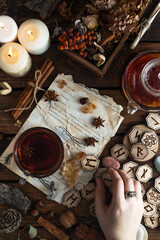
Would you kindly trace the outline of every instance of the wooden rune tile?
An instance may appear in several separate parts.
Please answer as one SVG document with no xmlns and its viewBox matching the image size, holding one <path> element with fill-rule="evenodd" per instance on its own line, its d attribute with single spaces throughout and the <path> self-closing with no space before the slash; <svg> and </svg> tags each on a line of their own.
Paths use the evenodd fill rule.
<svg viewBox="0 0 160 240">
<path fill-rule="evenodd" d="M 159 142 L 157 134 L 155 132 L 151 131 L 152 132 L 145 132 L 141 139 L 141 141 L 145 146 L 146 144 L 146 147 L 150 149 L 154 149 L 158 143 L 159 146 Z"/>
<path fill-rule="evenodd" d="M 144 201 L 143 204 L 144 208 L 144 212 L 143 213 L 144 217 L 148 217 L 152 216 L 155 212 L 156 210 L 156 206 L 152 204 L 147 201 Z"/>
<path fill-rule="evenodd" d="M 150 227 L 148 228 L 154 229 L 159 226 L 159 216 L 157 212 L 155 212 L 152 216 L 148 217 L 144 217 L 144 222 L 145 226 Z"/>
<path fill-rule="evenodd" d="M 92 217 L 96 218 L 95 206 L 95 202 L 93 202 L 89 207 L 89 213 Z"/>
<path fill-rule="evenodd" d="M 102 178 L 102 176 L 104 172 L 107 172 L 107 168 L 98 168 L 94 174 L 94 179 L 96 180 L 98 178 Z"/>
<path fill-rule="evenodd" d="M 140 161 L 144 161 L 144 160 L 148 153 L 148 149 L 147 148 L 144 144 L 140 143 L 135 143 L 137 144 L 132 145 L 130 152 L 134 160 Z"/>
<path fill-rule="evenodd" d="M 142 183 L 141 184 L 141 189 L 142 197 L 144 197 L 144 196 L 146 192 L 146 191 Z"/>
<path fill-rule="evenodd" d="M 97 158 L 93 155 L 85 155 L 84 158 L 82 158 L 81 162 L 83 169 L 90 171 L 92 171 L 98 168 L 99 166 L 99 162 L 100 162 L 98 158 Z"/>
<path fill-rule="evenodd" d="M 160 205 L 160 193 L 153 187 L 151 187 L 146 194 L 147 196 L 148 203 L 149 202 L 152 204 L 156 205 Z"/>
<path fill-rule="evenodd" d="M 129 152 L 126 146 L 122 144 L 117 144 L 113 146 L 111 150 L 111 156 L 117 160 L 120 161 L 125 161 L 127 158 L 129 154 Z"/>
<path fill-rule="evenodd" d="M 128 136 L 131 144 L 134 144 L 140 142 L 140 140 L 143 134 L 143 130 L 142 130 L 138 127 L 136 127 L 132 129 Z"/>
<path fill-rule="evenodd" d="M 104 173 L 103 172 L 102 179 L 104 183 L 105 187 L 112 187 L 113 184 L 112 179 L 109 173 L 108 172 L 108 171 Z"/>
<path fill-rule="evenodd" d="M 142 124 L 140 125 L 136 125 L 129 130 L 126 134 L 123 139 L 123 145 L 124 143 L 127 147 L 129 151 L 130 152 L 132 146 L 131 142 L 130 144 L 129 135 L 130 133 L 133 129 L 134 128 L 142 130 L 143 133 L 148 132 L 152 132 L 150 131 L 155 132 L 153 131 L 149 128 L 146 126 Z M 148 147 L 148 152 L 147 156 L 143 159 L 143 161 L 147 161 L 153 158 L 153 156 L 154 158 L 159 148 L 158 144 L 157 144 L 154 149 L 149 149 Z M 131 155 L 130 153 L 129 154 Z"/>
<path fill-rule="evenodd" d="M 154 130 L 155 130 L 155 131 L 160 129 L 160 115 L 157 113 L 151 113 L 147 116 L 146 120 L 148 127 Z"/>
<path fill-rule="evenodd" d="M 154 186 L 158 191 L 159 193 L 160 191 L 160 176 L 156 178 L 155 177 L 155 182 Z"/>
<path fill-rule="evenodd" d="M 87 183 L 89 184 L 85 185 L 81 191 L 81 194 L 82 198 L 87 199 L 85 200 L 90 200 L 94 199 L 95 195 L 95 187 L 96 187 L 94 183 Z"/>
<path fill-rule="evenodd" d="M 78 206 L 81 200 L 81 198 L 79 192 L 74 190 L 71 190 L 66 193 L 64 195 L 63 201 L 65 205 L 69 208 L 76 207 Z"/>
<path fill-rule="evenodd" d="M 136 172 L 136 176 L 139 181 L 142 182 L 148 182 L 153 176 L 153 169 L 149 166 L 146 164 L 139 166 Z"/>
<path fill-rule="evenodd" d="M 132 161 L 130 161 L 124 164 L 123 165 L 122 170 L 128 174 L 130 176 L 128 177 L 135 178 L 135 173 L 137 169 L 138 166 L 140 166 L 136 163 Z"/>
</svg>

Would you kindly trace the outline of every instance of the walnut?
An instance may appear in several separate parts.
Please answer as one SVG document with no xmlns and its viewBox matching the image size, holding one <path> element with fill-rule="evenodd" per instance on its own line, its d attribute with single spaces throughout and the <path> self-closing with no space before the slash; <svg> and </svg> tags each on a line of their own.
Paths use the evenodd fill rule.
<svg viewBox="0 0 160 240">
<path fill-rule="evenodd" d="M 72 211 L 68 210 L 67 211 L 61 214 L 60 217 L 60 223 L 67 229 L 71 228 L 74 224 L 75 226 L 76 220 L 76 219 L 75 215 Z"/>
</svg>

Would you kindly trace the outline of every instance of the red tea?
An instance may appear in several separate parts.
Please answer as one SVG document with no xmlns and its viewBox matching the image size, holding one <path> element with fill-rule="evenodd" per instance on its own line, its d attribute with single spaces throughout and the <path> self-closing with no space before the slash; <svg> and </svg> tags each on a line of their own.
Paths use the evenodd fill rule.
<svg viewBox="0 0 160 240">
<path fill-rule="evenodd" d="M 21 134 L 15 145 L 14 155 L 17 164 L 23 172 L 24 170 L 25 174 L 27 174 L 36 177 L 45 177 L 50 175 L 56 171 L 57 171 L 61 164 L 63 160 L 63 156 L 64 152 L 62 143 L 59 137 L 53 132 L 46 128 L 32 128 Z"/>
<path fill-rule="evenodd" d="M 131 96 L 131 98 L 141 105 L 147 107 L 151 108 L 155 108 L 160 107 L 160 62 L 157 58 L 160 58 L 160 53 L 156 53 L 152 52 L 154 53 L 148 53 L 137 56 L 136 58 L 131 61 L 127 68 L 125 72 L 125 89 L 127 93 L 128 97 Z M 157 65 L 152 64 L 152 67 L 149 67 L 146 73 L 143 69 L 147 69 L 145 66 L 147 66 L 151 61 L 157 59 L 158 61 Z"/>
</svg>

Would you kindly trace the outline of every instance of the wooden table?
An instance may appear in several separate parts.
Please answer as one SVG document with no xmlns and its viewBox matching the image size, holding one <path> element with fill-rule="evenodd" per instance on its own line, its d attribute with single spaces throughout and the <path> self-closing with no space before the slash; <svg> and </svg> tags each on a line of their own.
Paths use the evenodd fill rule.
<svg viewBox="0 0 160 240">
<path fill-rule="evenodd" d="M 101 158 L 106 155 L 110 155 L 110 150 L 113 145 L 117 143 L 122 143 L 123 137 L 129 128 L 136 124 L 145 123 L 146 112 L 140 111 L 136 112 L 132 117 L 127 112 L 127 101 L 122 91 L 121 84 L 121 79 L 123 71 L 129 60 L 133 58 L 138 53 L 145 50 L 160 50 L 160 33 L 159 28 L 160 18 L 160 14 L 159 14 L 152 25 L 149 31 L 145 35 L 134 51 L 129 49 L 131 38 L 127 42 L 114 60 L 105 76 L 101 79 L 65 56 L 65 55 L 57 50 L 56 44 L 52 44 L 49 50 L 44 54 L 40 56 L 32 56 L 33 64 L 32 71 L 26 76 L 20 79 L 11 77 L 2 71 L 0 69 L 0 81 L 7 81 L 12 86 L 13 91 L 10 95 L 4 96 L 0 96 L 0 109 L 6 109 L 11 107 L 26 85 L 27 82 L 33 78 L 34 70 L 41 66 L 46 57 L 50 57 L 55 65 L 55 69 L 52 75 L 46 82 L 44 86 L 46 89 L 50 84 L 58 73 L 72 74 L 74 78 L 75 82 L 84 84 L 88 87 L 93 87 L 98 89 L 102 95 L 107 95 L 112 97 L 117 103 L 122 105 L 124 109 L 122 113 L 124 119 L 115 137 L 112 138 L 105 148 L 104 152 L 102 153 Z M 51 210 L 55 211 L 56 216 L 52 221 L 58 226 L 59 224 L 58 215 L 66 209 L 66 207 L 53 201 L 48 201 L 45 195 L 31 185 L 27 183 L 23 186 L 18 183 L 19 177 L 2 165 L 0 165 L 0 181 L 18 188 L 33 202 L 39 199 L 45 204 L 42 210 L 42 214 L 44 214 L 48 211 Z M 15 0 L 16 1 L 8 0 L 1 0 L 0 9 L 0 13 L 8 15 L 14 18 L 19 26 L 24 20 L 31 18 L 39 18 L 38 13 L 33 12 L 24 7 L 23 5 L 25 1 Z M 15 121 L 9 118 L 8 114 L 0 112 L 0 132 L 4 132 L 4 139 L 0 141 L 0 155 L 3 152 L 18 131 L 20 129 L 14 125 Z M 27 223 L 37 227 L 38 233 L 42 238 L 46 238 L 49 240 L 54 239 L 49 233 L 40 227 L 29 213 L 23 219 L 21 226 L 22 229 Z M 73 210 L 78 217 L 78 221 L 79 221 L 88 216 L 88 208 L 89 204 L 87 201 L 83 200 L 79 206 Z M 147 228 L 150 240 L 156 240 L 160 239 L 160 227 L 153 230 Z M 6 240 L 17 239 L 18 230 L 10 234 L 0 233 L 0 240 L 8 239 Z M 50 29 L 51 35 L 53 31 L 53 23 L 56 17 L 59 21 L 59 16 L 56 12 L 51 18 L 45 21 Z M 32 106 L 32 109 L 23 113 L 20 119 L 23 123 L 29 115 L 34 106 Z M 146 189 L 153 185 L 154 179 L 153 179 L 146 184 Z M 158 174 L 153 167 L 154 171 L 154 177 L 158 177 Z M 6 208 L 6 206 L 0 206 L 0 210 Z M 148 165 L 153 166 L 152 161 L 150 161 Z M 149 8 L 147 15 L 151 10 Z M 159 1 L 154 0 L 155 3 Z M 76 239 L 74 236 L 72 239 Z"/>
</svg>

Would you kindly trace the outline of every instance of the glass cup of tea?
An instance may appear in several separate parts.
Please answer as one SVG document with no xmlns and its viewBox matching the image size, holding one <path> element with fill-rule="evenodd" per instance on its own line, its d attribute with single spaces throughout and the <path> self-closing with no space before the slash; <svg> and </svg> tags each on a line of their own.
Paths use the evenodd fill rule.
<svg viewBox="0 0 160 240">
<path fill-rule="evenodd" d="M 133 59 L 131 61 L 128 65 L 124 73 L 122 81 L 122 86 L 124 93 L 128 100 L 128 113 L 132 114 L 138 110 L 139 109 L 150 112 L 153 112 L 160 111 L 160 52 L 150 51 L 146 51 L 148 52 L 143 52 L 139 54 Z"/>
<path fill-rule="evenodd" d="M 54 173 L 59 169 L 63 161 L 64 155 L 64 148 L 61 140 L 58 135 L 49 129 L 42 127 L 35 127 L 27 130 L 22 133 L 18 138 L 14 146 L 14 158 L 17 165 L 23 172 L 25 176 L 29 176 L 39 178 L 43 178 L 53 174 Z"/>
</svg>

